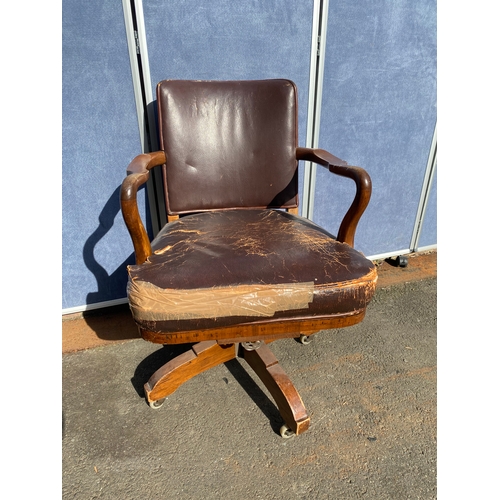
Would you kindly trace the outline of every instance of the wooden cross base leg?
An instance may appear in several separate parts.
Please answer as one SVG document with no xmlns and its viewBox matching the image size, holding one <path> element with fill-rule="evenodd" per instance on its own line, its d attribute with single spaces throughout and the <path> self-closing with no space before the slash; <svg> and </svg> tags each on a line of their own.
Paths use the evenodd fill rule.
<svg viewBox="0 0 500 500">
<path fill-rule="evenodd" d="M 298 435 L 306 431 L 309 427 L 310 423 L 310 419 L 300 396 L 297 390 L 288 376 L 279 364 L 277 359 L 271 351 L 265 344 L 257 349 L 249 351 L 242 349 L 244 359 L 255 372 L 264 384 L 272 396 L 285 423 L 286 429 L 282 429 L 282 437 L 290 437 L 286 432 L 287 428 L 295 434 Z"/>
<path fill-rule="evenodd" d="M 214 341 L 204 341 L 194 345 L 191 350 L 178 356 L 163 366 L 154 373 L 144 387 L 147 401 L 153 407 L 159 407 L 164 399 L 184 383 L 200 373 L 235 358 L 239 355 L 244 359 L 262 381 L 272 396 L 285 423 L 285 431 L 280 432 L 283 437 L 289 437 L 292 433 L 298 435 L 309 429 L 310 419 L 298 392 L 288 376 L 281 367 L 274 355 L 264 342 L 257 350 L 246 350 L 242 348 L 240 353 L 237 352 L 238 344 L 221 345 Z"/>
</svg>

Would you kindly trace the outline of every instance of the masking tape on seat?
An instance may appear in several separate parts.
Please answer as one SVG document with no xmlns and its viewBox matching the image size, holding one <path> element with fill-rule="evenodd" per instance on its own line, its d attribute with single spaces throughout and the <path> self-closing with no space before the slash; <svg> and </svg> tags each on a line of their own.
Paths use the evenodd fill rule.
<svg viewBox="0 0 500 500">
<path fill-rule="evenodd" d="M 219 287 L 200 289 L 162 289 L 148 282 L 133 279 L 128 282 L 127 290 L 129 299 L 129 303 L 135 319 L 149 321 L 161 321 L 238 316 L 271 317 L 278 311 L 307 309 L 309 304 L 313 301 L 314 282 L 268 285 L 240 285 L 229 287 Z"/>
</svg>

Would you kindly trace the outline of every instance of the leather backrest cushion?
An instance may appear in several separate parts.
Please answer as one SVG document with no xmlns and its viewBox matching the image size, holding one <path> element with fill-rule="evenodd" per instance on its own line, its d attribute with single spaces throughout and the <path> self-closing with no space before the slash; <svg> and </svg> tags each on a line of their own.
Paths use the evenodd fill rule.
<svg viewBox="0 0 500 500">
<path fill-rule="evenodd" d="M 295 84 L 288 80 L 228 81 L 194 81 L 166 80 L 157 85 L 158 116 L 160 132 L 160 146 L 166 152 L 167 162 L 164 173 L 167 213 L 176 214 L 215 209 L 240 208 L 292 207 L 297 206 L 298 177 L 295 153 L 297 145 L 297 93 Z"/>
</svg>

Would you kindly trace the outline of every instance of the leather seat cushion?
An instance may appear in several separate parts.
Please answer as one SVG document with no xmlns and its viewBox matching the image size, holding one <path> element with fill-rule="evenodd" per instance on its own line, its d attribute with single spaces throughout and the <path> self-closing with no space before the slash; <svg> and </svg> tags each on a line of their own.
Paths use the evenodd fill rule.
<svg viewBox="0 0 500 500">
<path fill-rule="evenodd" d="M 159 332 L 176 332 L 270 321 L 287 318 L 312 318 L 354 314 L 365 309 L 374 294 L 377 274 L 375 265 L 347 244 L 337 242 L 333 236 L 309 220 L 280 210 L 253 209 L 203 212 L 187 216 L 166 225 L 152 243 L 153 253 L 144 264 L 129 266 L 128 297 L 134 320 L 144 329 Z"/>
</svg>

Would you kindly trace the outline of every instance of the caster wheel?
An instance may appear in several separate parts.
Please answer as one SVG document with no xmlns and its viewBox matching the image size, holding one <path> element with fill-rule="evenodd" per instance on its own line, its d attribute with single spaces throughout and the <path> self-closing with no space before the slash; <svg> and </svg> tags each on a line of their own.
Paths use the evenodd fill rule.
<svg viewBox="0 0 500 500">
<path fill-rule="evenodd" d="M 248 351 L 257 350 L 263 343 L 263 341 L 259 340 L 252 342 L 242 342 L 241 344 L 244 349 Z"/>
<path fill-rule="evenodd" d="M 299 339 L 302 344 L 306 345 L 312 342 L 313 338 L 313 336 L 311 335 L 306 335 L 302 334 Z"/>
<path fill-rule="evenodd" d="M 398 256 L 396 259 L 396 264 L 400 267 L 407 267 L 408 263 L 408 258 L 405 256 Z"/>
<path fill-rule="evenodd" d="M 167 398 L 165 398 L 158 400 L 149 402 L 148 405 L 149 403 L 150 408 L 155 409 L 155 410 L 161 408 L 163 405 L 166 399 Z"/>
<path fill-rule="evenodd" d="M 296 434 L 285 424 L 281 426 L 280 430 L 280 434 L 282 438 L 287 439 L 292 437 Z"/>
</svg>

